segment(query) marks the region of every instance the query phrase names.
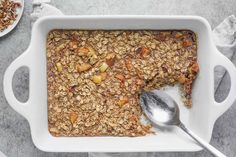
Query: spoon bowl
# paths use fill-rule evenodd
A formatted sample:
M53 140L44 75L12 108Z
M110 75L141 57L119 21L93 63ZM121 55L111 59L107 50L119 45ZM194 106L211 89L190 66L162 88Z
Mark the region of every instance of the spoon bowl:
M141 94L140 99L142 109L148 118L154 123L161 126L177 125L180 123L179 116L179 109L177 103L167 94L163 92L156 90L157 91L147 92L143 91Z

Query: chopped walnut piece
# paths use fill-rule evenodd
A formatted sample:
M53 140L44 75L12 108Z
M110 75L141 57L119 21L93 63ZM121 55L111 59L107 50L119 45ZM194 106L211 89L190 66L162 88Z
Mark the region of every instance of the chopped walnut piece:
M122 106L129 102L129 98L126 96L122 97L121 97L119 101L116 103L120 106Z
M77 65L77 70L78 72L82 72L86 71L91 68L91 65L87 63L85 63Z
M106 72L102 72L101 74L100 72L100 75L103 81L104 80L107 78L107 73Z
M112 59L107 59L106 62L109 66L113 66L115 62L115 58L110 58Z
M80 47L82 48L78 48L77 51L78 55L81 56L87 56L89 53L89 49L85 47Z
M188 40L184 40L186 41L183 41L182 46L185 47L183 48L188 47L192 45L192 42Z
M136 52L143 58L147 57L150 53L152 51L148 48L144 47L141 47L137 49Z
M73 125L75 123L78 117L78 114L75 112L71 112L70 115L70 121Z
M107 55L106 58L106 62L109 66L113 66L115 62L116 56L114 53L111 53Z
M184 75L180 75L178 79L179 83L183 84L187 81L188 77L187 79Z
M116 74L115 77L121 81L124 81L125 79L124 75L120 74Z
M193 72L198 73L199 71L199 67L197 63L194 63L191 67L191 69Z

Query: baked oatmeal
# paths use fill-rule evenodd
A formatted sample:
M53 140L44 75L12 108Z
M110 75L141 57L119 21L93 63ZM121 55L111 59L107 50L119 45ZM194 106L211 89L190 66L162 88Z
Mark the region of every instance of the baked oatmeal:
M142 90L147 90L158 89L167 85L171 85L180 84L183 92L183 101L187 107L191 107L192 103L191 98L192 84L199 70L197 62L197 43L196 36L192 31L186 30L173 30L159 31L155 30L125 31L113 31L93 30L89 31L81 30L54 30L48 33L47 44L47 70L48 92L48 124L50 133L54 136L142 136L151 133L151 125L141 123L140 119L143 115L139 103L139 95Z

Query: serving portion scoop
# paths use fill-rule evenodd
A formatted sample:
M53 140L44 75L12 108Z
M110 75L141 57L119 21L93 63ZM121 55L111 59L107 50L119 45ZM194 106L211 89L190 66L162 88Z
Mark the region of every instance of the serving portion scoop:
M179 115L180 114L178 106L174 99L167 94L159 90L148 92L143 91L141 94L140 99L141 107L143 111L150 121L155 124L162 127L169 126L177 126L179 127L185 132L189 135L204 148L210 152L214 155L218 157L227 157L219 151L187 128L185 126L180 120Z

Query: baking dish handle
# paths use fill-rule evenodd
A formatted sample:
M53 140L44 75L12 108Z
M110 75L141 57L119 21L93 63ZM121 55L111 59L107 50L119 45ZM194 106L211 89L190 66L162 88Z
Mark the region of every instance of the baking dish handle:
M27 112L29 107L29 100L28 98L27 102L21 102L17 100L13 92L13 89L12 82L15 71L21 67L27 67L29 68L30 61L28 56L28 50L26 50L26 51L12 62L6 70L4 75L3 82L3 88L6 99L10 106L16 111L22 115L26 118L27 118L29 112Z
M224 67L227 70L230 77L231 83L231 85L229 93L225 100L219 103L214 100L215 101L214 104L213 115L214 113L217 117L217 118L230 108L232 104L233 104L236 99L236 68L232 62L229 59L219 52L217 52L216 58L212 59L214 60L214 64L213 71L215 67L219 65ZM218 51L217 49L216 51Z

